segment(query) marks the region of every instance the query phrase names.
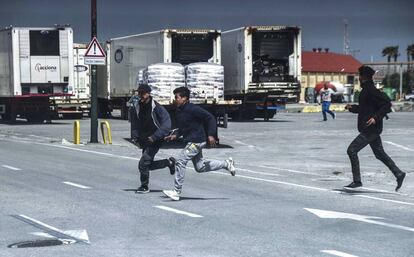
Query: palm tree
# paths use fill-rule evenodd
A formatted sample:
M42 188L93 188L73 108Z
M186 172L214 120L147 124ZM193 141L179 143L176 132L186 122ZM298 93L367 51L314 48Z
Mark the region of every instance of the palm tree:
M399 46L394 46L392 47L391 56L393 57L395 65L394 63L394 71L396 74L397 70L397 66L396 64L399 54L400 56L399 50Z
M411 70L412 66L411 67L411 62L414 62L414 44L410 44L412 45L408 45L407 50L406 48L407 54L408 69L409 83L409 87L411 91L412 93L413 91L414 84L413 82L414 78L413 77L413 71ZM411 57L411 61L410 59Z
M389 47L385 47L382 51L382 56L385 57L386 55L388 64L387 67L387 74L388 76L390 72L389 71L390 64L393 51L393 47L391 46L387 46Z
M410 44L412 45L408 45L406 51L407 55L408 69L409 70L411 70L411 62L413 62L414 60L414 44Z

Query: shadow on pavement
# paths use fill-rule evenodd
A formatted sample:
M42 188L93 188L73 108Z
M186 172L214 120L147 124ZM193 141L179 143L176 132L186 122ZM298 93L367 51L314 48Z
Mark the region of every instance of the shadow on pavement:
M45 123L33 122L28 122L24 120L17 120L13 123L6 121L0 120L0 124L14 126L19 126L36 125L64 125L73 124L70 122L60 122L52 121L51 123L43 122Z
M235 120L231 120L228 122L233 123L231 122L238 123L275 123L290 122L294 122L290 120L270 120L266 121L262 119L261 120L257 119L259 120L239 120L241 121Z
M230 198L210 198L194 197L180 197L180 201L191 200L227 200ZM166 199L164 200L169 200L174 201L170 199L166 196L162 196L160 197Z
M347 189L343 188L341 189L335 189L331 190L334 191L343 193L352 194L392 194L390 195L396 194L391 192L378 191L372 190L355 189Z
M183 149L186 145L187 144L181 141L175 141L173 142L164 142L162 145L161 149ZM223 149L228 148L232 149L233 148L231 145L223 144L218 144L215 148ZM139 149L139 145L132 142L131 138L122 138L126 141L138 147Z
M133 189L122 189L122 191L131 192L135 192L136 194L137 188ZM149 194L150 193L160 193L163 191L161 190L150 190Z

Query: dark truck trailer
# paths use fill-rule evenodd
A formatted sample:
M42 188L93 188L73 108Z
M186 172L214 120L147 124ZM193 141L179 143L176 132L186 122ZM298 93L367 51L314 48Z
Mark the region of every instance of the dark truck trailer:
M73 33L71 28L67 27L59 27L54 27L37 28L15 27L11 27L0 30L0 115L3 120L14 122L17 117L24 118L29 121L42 122L45 120L50 121L55 115L56 107L51 97L58 95L63 96L72 94L73 68Z
M42 123L44 121L51 122L52 119L56 118L57 114L57 109L52 100L50 100L49 95L30 95L11 97L0 97L0 113L2 120L14 123L17 117L25 119L29 122L38 122Z
M272 118L278 109L283 109L286 103L298 103L300 95L301 55L301 31L299 27L274 26L251 26L230 30L222 33L222 51L223 49L222 61L225 72L225 100L239 100L243 103L229 114L232 118L241 119L250 119L258 117L266 119Z

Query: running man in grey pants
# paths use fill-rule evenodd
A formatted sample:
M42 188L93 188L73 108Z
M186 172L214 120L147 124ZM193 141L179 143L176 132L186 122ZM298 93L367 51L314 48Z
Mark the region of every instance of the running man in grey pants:
M216 121L213 115L200 107L189 102L190 90L185 87L181 87L174 90L175 98L175 102L177 106L176 114L176 118L178 129L178 133L167 136L164 140L171 141L176 139L180 136L183 136L184 142L187 143L185 148L181 151L176 160L174 190L164 190L163 193L172 199L178 201L180 197L184 180L187 162L191 160L193 162L195 169L198 173L202 173L222 169L227 169L233 177L235 174L235 170L233 158L230 158L224 161L216 161L218 160L207 161L203 160L202 149L206 147L208 143L212 148L216 145L216 141L215 137L216 133ZM207 134L203 127L207 126ZM207 143L206 140L206 134L207 136Z

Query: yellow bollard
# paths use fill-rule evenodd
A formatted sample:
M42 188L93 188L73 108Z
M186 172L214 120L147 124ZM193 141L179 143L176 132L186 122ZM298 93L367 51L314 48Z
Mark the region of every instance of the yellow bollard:
M74 139L72 140L74 140L74 144L80 144L80 122L78 121L74 121L74 130L73 135Z
M107 140L109 144L112 144L112 137L111 132L110 125L108 121L101 121L100 125L101 129L101 133L103 138L104 144L106 144ZM107 128L108 140L106 138L105 130L104 126L105 127Z

